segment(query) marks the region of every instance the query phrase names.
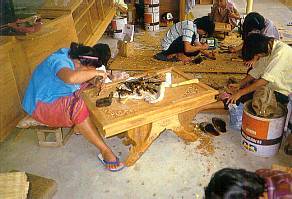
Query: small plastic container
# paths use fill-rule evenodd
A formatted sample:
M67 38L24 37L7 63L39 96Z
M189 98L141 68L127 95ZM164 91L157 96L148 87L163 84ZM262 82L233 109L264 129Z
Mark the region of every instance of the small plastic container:
M172 76L171 72L167 72L166 74L165 72L165 85L166 87L170 87L172 83Z
M233 129L240 131L241 129L242 123L243 107L244 107L242 103L238 104L240 105L232 104L230 104L228 105L230 118L230 127Z

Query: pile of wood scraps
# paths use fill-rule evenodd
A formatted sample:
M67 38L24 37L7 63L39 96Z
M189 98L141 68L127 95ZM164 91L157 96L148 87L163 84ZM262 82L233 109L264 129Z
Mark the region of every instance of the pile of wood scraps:
M23 172L11 172L7 173L0 173L0 198L11 199L26 199L27 197L28 192L29 188L29 182L28 182L26 174Z

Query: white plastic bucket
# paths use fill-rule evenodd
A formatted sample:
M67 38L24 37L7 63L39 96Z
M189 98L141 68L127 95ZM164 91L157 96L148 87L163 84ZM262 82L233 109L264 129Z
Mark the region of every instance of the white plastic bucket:
M158 31L159 29L159 22L156 23L146 24L145 23L145 27L146 31Z
M123 30L125 25L127 24L127 18L123 17L115 17L112 21L112 27L114 31L116 31Z
M144 21L146 24L155 23L159 22L159 12L154 12L156 13L144 13Z
M145 3L144 8L145 13L157 13L158 12L159 14L159 4L155 4L151 5L146 4Z
M252 101L249 101L244 104L243 116L242 118L241 141L241 145L245 151L249 152L257 156L266 157L270 157L276 154L280 147L281 142L284 129L286 114L284 114L280 117L276 118L264 118L258 117L250 113L251 105ZM286 113L284 106L280 105L284 113Z
M146 5L146 4L150 5L148 4L159 4L159 0L144 0L144 4Z

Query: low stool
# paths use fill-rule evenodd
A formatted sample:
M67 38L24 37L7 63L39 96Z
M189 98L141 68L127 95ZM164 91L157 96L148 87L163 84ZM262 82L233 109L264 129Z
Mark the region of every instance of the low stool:
M45 126L34 126L36 127L32 127L32 128L36 129L37 136L39 145L41 146L48 147L59 147L65 145L69 138L73 133L73 128L57 128Z
M18 128L25 129L31 128L36 130L39 145L41 146L50 147L57 147L65 145L71 135L73 134L74 128L50 127L37 121L27 114L21 121L19 121L16 127Z
M29 183L30 183L28 193L27 199L52 199L55 194L57 190L57 184L55 180L35 175L28 173L26 173ZM17 172L17 170L12 170L14 171L9 171L12 172Z

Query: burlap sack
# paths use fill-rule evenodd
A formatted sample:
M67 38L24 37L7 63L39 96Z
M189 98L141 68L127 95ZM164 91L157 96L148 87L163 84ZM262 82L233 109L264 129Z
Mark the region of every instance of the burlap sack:
M255 91L253 97L252 103L252 107L255 112L257 116L266 118L270 118L274 116L278 111L278 105L274 92L271 88L267 86L263 86Z

